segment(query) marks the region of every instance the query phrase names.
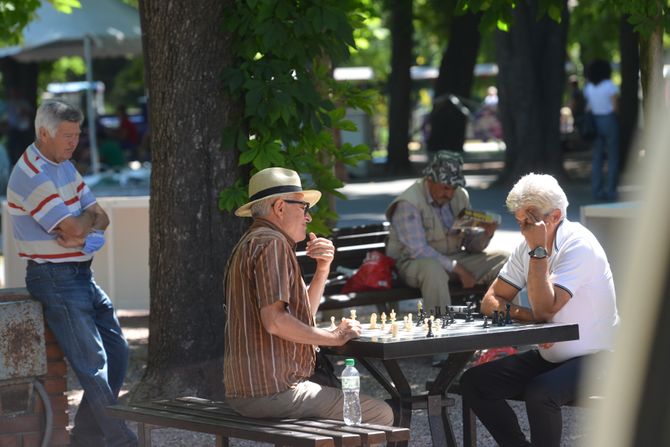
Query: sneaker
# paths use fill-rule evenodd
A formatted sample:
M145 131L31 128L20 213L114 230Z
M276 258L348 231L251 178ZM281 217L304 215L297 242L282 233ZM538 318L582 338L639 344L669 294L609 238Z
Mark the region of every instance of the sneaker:
M437 354L433 355L432 360L432 366L435 367L441 367L445 365L449 357L449 353L439 353L441 354Z

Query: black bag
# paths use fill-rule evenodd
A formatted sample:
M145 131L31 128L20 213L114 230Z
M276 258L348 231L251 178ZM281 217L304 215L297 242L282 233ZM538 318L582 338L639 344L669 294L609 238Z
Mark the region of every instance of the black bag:
M316 361L314 373L309 379L309 381L314 382L320 385L337 388L341 388L341 382L339 378L335 373L334 367L330 360L319 350L316 354Z
M591 141L595 139L597 135L597 131L595 119L593 113L588 111L576 117L575 118L575 126L577 129L581 138L586 141Z

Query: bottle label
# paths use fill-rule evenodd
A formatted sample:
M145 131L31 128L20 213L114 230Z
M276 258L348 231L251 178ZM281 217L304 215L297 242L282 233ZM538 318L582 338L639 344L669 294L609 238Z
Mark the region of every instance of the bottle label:
M342 385L342 389L345 390L359 390L360 388L360 377L352 376L348 377L344 375L341 379Z

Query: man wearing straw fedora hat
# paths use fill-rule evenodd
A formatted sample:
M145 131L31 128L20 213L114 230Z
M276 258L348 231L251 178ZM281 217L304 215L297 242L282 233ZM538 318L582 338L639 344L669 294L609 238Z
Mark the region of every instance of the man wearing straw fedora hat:
M345 319L332 331L315 327L315 317L334 254L333 242L310 233L306 249L307 255L316 261L316 270L309 288L303 281L295 252L295 244L305 239L307 223L312 220L308 210L320 200L321 192L313 190L303 190L299 175L293 170L275 167L265 169L252 176L249 185L249 202L236 210L236 216L253 218L253 223L235 247L228 263L225 281L226 313L224 375L227 401L234 410L247 417L323 417L343 420L343 394L340 389L320 385L309 380L314 371L316 356L315 345L338 346L359 335L361 329L358 321ZM362 422L389 425L393 424L393 412L386 402L361 394Z

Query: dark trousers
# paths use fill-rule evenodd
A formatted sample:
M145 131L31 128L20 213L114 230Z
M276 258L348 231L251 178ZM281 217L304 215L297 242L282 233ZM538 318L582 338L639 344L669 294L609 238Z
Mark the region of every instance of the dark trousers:
M571 359L561 363L552 363L543 359L537 350L531 350L481 365L465 371L460 380L463 398L488 430L499 445L503 447L514 446L560 446L562 427L561 406L577 398L579 378L585 356ZM528 442L519 425L516 415L505 399L517 399L525 401L531 434L531 443Z

